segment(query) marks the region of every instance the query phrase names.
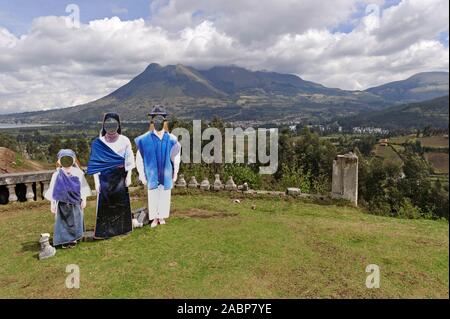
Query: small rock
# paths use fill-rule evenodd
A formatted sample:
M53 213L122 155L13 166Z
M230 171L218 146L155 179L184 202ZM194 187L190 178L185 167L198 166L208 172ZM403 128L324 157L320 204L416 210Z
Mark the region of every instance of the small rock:
M234 203L238 203L238 204L242 202L238 199L234 199L233 201Z
M143 207L136 210L132 212L133 218L134 218L140 223L142 223L142 225L146 225L149 224L148 212L147 208Z
M132 221L132 225L133 229L135 228L139 228L143 227L143 223L139 222L136 218L133 218Z
M256 210L256 206L254 203L251 207L252 210Z
M293 188L287 188L286 191L286 195L297 196L301 194L301 192L300 188L295 188L291 187Z
M82 241L85 242L90 242L94 241L94 231L85 231L83 234Z

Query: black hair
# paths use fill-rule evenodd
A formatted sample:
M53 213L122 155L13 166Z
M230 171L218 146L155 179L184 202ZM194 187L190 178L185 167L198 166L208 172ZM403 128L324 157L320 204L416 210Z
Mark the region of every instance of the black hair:
M121 125L120 118L119 114L111 112L112 113L105 113L102 125L101 136L105 136L106 134L105 124L106 120L111 118L117 121L118 123L118 128L117 133L120 134L121 134Z

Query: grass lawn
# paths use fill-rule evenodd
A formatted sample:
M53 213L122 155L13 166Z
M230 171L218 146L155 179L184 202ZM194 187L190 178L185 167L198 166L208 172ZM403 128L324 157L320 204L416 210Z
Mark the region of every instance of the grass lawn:
M198 194L189 195L173 194L172 215L167 224L153 229L147 226L124 236L104 241L81 243L75 249L58 250L55 257L42 261L37 260L39 233L52 232L53 216L48 210L49 204L44 202L14 204L0 207L0 298L92 298L99 297L116 298L120 297L139 298L261 298L432 298L448 298L449 258L448 223L442 221L406 220L368 215L355 208L331 205L325 206L288 199L270 198L242 198L240 204L233 203L230 195ZM80 266L81 289L65 289L66 267L69 263ZM377 289L366 289L365 284L367 274L365 270L368 264L378 264L381 272L381 287ZM88 229L93 229L95 201L91 200L86 211L86 224ZM134 207L141 207L146 200L135 196L132 202Z

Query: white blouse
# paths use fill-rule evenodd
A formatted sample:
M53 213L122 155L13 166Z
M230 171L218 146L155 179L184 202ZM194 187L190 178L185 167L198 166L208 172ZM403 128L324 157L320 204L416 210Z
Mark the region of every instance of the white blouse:
M125 171L131 171L134 167L135 169L135 160L134 155L132 150L132 146L130 141L129 138L123 135L119 135L118 140L112 143L107 142L105 136L101 136L100 138L102 142L103 142L115 152L119 155L125 158Z

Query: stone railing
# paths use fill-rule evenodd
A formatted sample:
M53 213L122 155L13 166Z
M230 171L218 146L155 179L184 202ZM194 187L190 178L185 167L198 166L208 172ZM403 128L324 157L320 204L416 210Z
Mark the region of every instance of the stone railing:
M5 204L9 202L41 200L49 185L53 171L46 171L6 174L0 175L0 203ZM353 205L357 206L358 192L358 159L356 155L352 153L342 155L338 155L333 163L332 182L332 190L328 197L342 199L350 201ZM177 188L198 188L202 190L221 191L241 191L245 193L267 194L274 195L289 195L302 197L309 196L321 197L323 195L317 195L301 194L300 189L295 187L289 188L284 192L250 190L248 184L236 185L231 176L223 183L217 173L212 183L206 178L199 183L195 176L191 176L187 183L184 175L180 174L175 186Z
M358 157L351 152L344 155L338 155L333 162L332 189L331 193L327 195L302 194L300 189L296 187L287 188L285 192L261 190L250 190L248 184L236 185L231 175L226 182L223 184L218 173L215 176L213 184L206 178L199 183L195 176L191 176L188 182L186 182L184 174L180 174L175 186L178 188L198 188L202 190L209 190L218 191L222 190L235 191L241 191L244 193L275 195L279 196L288 195L298 197L314 197L318 198L329 197L336 199L345 199L357 207L358 195Z
M46 171L42 171L18 173L0 174L0 199L3 204L19 201L34 201L43 199L43 195L48 188L54 170L50 170Z

